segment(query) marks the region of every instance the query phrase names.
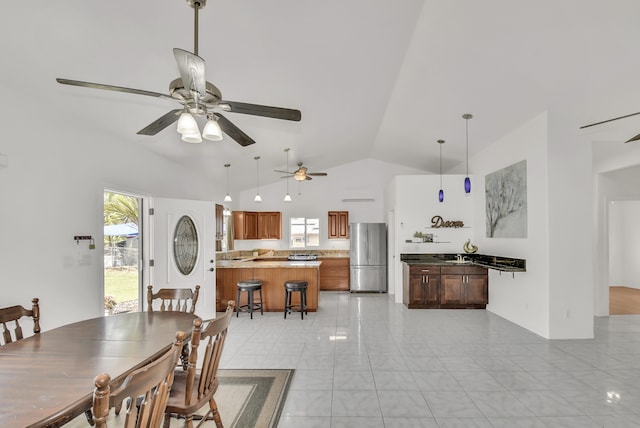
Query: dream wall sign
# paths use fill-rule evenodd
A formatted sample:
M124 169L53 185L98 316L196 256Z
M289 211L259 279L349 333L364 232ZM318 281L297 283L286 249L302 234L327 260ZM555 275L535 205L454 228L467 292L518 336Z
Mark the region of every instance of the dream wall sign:
M517 163L492 173L485 176L486 208L486 236L497 238L527 238L527 195L526 160Z

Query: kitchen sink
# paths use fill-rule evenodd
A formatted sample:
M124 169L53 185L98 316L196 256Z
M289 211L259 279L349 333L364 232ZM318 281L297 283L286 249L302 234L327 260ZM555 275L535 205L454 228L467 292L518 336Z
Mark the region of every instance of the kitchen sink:
M454 264L471 264L472 262L468 260L461 260L463 261L455 260L445 260L445 263Z

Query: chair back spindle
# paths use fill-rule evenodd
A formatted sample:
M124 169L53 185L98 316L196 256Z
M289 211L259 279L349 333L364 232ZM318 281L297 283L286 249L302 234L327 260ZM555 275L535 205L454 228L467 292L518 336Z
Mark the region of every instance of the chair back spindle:
M0 322L2 325L2 341L1 345L7 344L24 338L22 327L19 320L23 317L31 317L33 324L33 334L39 334L41 330L40 325L40 319L39 298L32 298L32 309L30 310L26 309L20 305L17 305L0 309Z
M217 371L227 335L229 323L234 311L235 302L230 300L224 314L206 323L200 318L194 320L191 336L190 352L186 372L180 370L175 373L176 379L167 407L168 415L176 414L185 418L185 427L191 427L195 411L201 408L208 403L210 408L202 420L206 420L210 415L214 418L217 427L223 427L214 397L218 386ZM202 360L198 371L198 359ZM168 426L166 418L164 427Z
M178 331L173 346L158 359L130 373L115 389L111 390L111 377L107 374L98 375L95 379L95 385L92 410L94 423L96 428L107 428L107 419L111 408L117 406L121 403L126 403L126 411L123 426L127 428L144 428L161 426L174 377L174 369L182 350L185 333Z
M154 300L160 300L160 311L171 311L188 312L194 315L196 305L199 295L200 284L195 286L195 292L187 288L165 288L159 289L157 293L153 293L153 286L149 285L147 288L147 306L149 312L153 312L153 304Z

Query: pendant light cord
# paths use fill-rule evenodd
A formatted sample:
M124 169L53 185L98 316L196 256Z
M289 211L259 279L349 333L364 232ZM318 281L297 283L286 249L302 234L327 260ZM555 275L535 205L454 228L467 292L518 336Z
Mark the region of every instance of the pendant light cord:
M469 158L468 151L468 118L465 118L466 128L466 174L467 178L469 174L468 171L468 156Z
M440 187L442 190L442 143L439 142L440 150L439 168L440 170Z

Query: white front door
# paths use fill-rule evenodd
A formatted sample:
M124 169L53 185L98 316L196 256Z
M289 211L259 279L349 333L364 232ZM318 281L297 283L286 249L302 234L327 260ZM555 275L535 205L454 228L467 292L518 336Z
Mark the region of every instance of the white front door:
M200 201L154 198L149 202L154 214L149 216L150 236L148 260L154 260L151 267L149 262L144 265L149 266L148 285L152 285L154 291L163 288L186 288L195 289L195 285L201 285L200 293L196 308L196 314L205 320L215 317L216 302L215 241L215 204L210 201ZM146 311L146 288L144 306Z

